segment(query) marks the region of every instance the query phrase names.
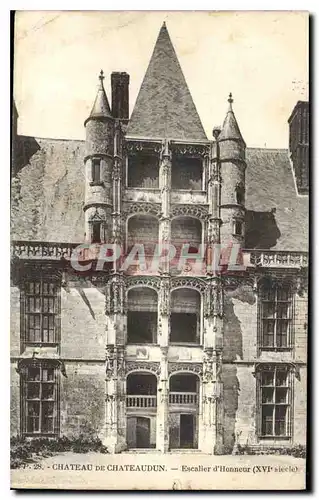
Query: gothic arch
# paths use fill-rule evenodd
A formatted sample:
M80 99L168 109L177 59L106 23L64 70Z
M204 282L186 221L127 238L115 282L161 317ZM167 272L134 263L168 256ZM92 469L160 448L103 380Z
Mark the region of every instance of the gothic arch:
M173 206L171 211L172 219L182 216L187 216L192 217L201 221L201 222L205 221L208 216L208 212L206 208L200 205L185 205L179 204L181 205L175 205Z
M139 287L147 287L153 289L158 293L160 288L160 278L156 277L146 276L131 276L126 279L126 283L127 293L131 289Z
M201 297L205 292L206 288L206 284L205 281L200 279L201 278L181 277L174 277L172 278L171 279L171 283L170 292L171 292L177 289L186 288L196 290L200 293Z

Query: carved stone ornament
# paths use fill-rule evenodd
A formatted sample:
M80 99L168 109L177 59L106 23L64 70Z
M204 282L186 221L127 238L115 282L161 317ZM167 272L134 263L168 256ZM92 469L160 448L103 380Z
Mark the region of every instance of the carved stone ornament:
M200 363L180 363L176 362L173 363L169 362L168 365L168 374L170 375L176 372L182 372L182 371L196 374L200 376L202 375L203 369L203 365Z
M163 316L168 316L170 313L170 280L167 276L167 278L162 278L160 284L160 314Z
M128 290L133 287L138 286L144 286L153 288L157 290L159 290L161 285L161 280L159 277L153 276L129 276L126 278L126 282L127 290Z
M160 154L162 150L162 144L157 142L140 141L128 140L130 141L126 141L124 147L126 152L131 155L135 155L141 152L149 153Z
M207 285L205 281L204 280L200 278L184 277L172 277L171 280L171 289L186 287L195 289L199 291L200 293L204 293L206 289Z
M130 361L126 361L125 372L127 374L131 372L138 371L143 371L150 372L157 376L161 375L160 374L160 363L158 362L146 362Z
M105 220L105 215L104 211L100 212L98 208L96 206L94 213L90 215L89 220L89 222L104 222Z
M106 348L106 378L109 380L115 377L116 377L115 362L115 354L114 345L108 345Z
M172 143L172 149L173 153L178 155L185 156L200 157L204 158L205 156L209 155L209 148L210 148L209 144L178 144L174 143L173 145Z
M107 283L105 291L106 303L105 309L107 315L116 314L125 314L126 310L126 301L125 282L124 278L120 275L115 275L111 277Z
M126 219L128 215L137 214L146 214L153 215L157 217L160 217L161 213L161 206L160 204L144 202L126 202L124 207L123 214Z
M207 348L204 350L203 367L203 382L206 383L218 381L220 380L221 368L221 351L211 348Z
M201 220L206 220L208 216L208 210L205 206L201 205L184 205L181 204L177 205L173 205L171 211L172 217L183 216L192 216L197 218Z

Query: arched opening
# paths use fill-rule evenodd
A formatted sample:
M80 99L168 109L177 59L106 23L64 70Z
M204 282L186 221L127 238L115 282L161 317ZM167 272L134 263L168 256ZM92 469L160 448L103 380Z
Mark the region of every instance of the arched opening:
M159 234L159 224L158 220L155 216L144 214L138 214L129 218L127 228L127 254L135 244L142 244L144 248L145 255L153 255L156 244L158 244Z
M137 287L129 290L128 295L127 333L127 343L132 344L151 344L157 342L157 331L158 309L158 296L156 291L147 287Z
M129 448L155 448L156 444L156 427L157 387L157 379L155 375L147 372L133 372L127 376L126 386L127 386L126 396L127 418L127 443Z
M170 343L175 343L200 344L200 321L201 299L200 294L197 290L185 288L181 288L172 291L171 298L170 330Z
M202 242L202 225L199 219L187 216L180 216L173 219L171 225L171 243L175 246L176 250L176 256L179 256L183 245L188 244L189 246L188 253L194 253L198 252L199 247Z
M169 394L170 428L169 432L170 444L170 448L197 448L198 444L198 412L199 390L199 379L197 375L190 373L178 373L171 376L169 382Z

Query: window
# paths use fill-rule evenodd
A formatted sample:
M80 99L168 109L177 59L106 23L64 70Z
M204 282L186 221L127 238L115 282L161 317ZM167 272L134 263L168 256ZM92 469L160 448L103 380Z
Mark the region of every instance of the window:
M261 297L261 338L260 347L266 349L282 349L291 347L291 334L292 312L292 296L290 286L282 286L267 281L262 288Z
M24 291L24 323L25 329L24 341L28 344L53 344L58 342L57 329L58 319L57 315L58 311L58 283L41 280L27 282Z
M234 226L234 234L237 236L242 236L243 228L243 223L240 221L235 221Z
M263 437L289 437L291 424L291 379L289 369L285 366L269 366L266 368L262 368L258 374L259 388L258 387L259 409L259 434Z
M238 185L236 188L236 203L242 205L244 204L244 189L242 185Z
M101 182L101 160L97 158L93 158L92 161L92 184L100 184Z
M171 179L172 189L191 190L202 190L203 166L203 162L201 158L181 156L177 156L173 155L172 164L172 177Z
M22 416L23 434L31 435L42 434L48 434L50 435L58 433L58 419L57 398L58 394L56 369L49 365L40 364L34 365L25 367L22 374L22 388L23 402L22 409L23 411Z
M141 152L138 154L128 156L127 177L127 186L131 188L136 188L159 189L159 156L154 154Z
M101 222L92 222L92 243L101 243Z

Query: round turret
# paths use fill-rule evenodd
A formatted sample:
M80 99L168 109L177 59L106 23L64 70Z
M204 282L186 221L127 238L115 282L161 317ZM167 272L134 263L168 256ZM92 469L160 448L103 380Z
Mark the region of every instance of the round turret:
M246 145L243 139L232 108L233 99L231 93L228 100L229 106L221 132L218 137L221 172L221 217L222 221L221 230L221 241L222 245L228 245L232 243L238 243L242 246L244 245L245 229L245 171L246 167L245 156Z
M86 155L84 159L85 165L85 175L86 183L84 212L85 210L85 230L86 240L95 243L108 242L111 235L111 225L112 202L113 198L112 193L112 181L114 138L114 119L112 116L103 83L104 77L102 70L99 76L99 85L97 95L90 115L86 120L84 124L86 129Z

